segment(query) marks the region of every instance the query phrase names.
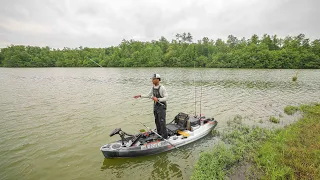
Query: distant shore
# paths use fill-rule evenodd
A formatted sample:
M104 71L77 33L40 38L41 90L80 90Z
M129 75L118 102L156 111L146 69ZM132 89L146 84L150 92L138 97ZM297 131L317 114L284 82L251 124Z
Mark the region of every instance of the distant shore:
M163 37L158 40L154 40L150 42L144 42L132 40L124 40L117 46L102 48L89 48L87 47L55 49L48 47L43 47L16 45L9 46L0 50L0 67L101 67L194 67L217 68L248 68L271 69L320 69L320 39L311 41L302 34L295 36L288 36L283 39L279 38L275 35L270 36L266 34L261 37L254 34L249 39L243 38L239 39L233 35L229 35L226 42L221 39L213 40L205 37L195 43L190 33L176 34L176 39L169 41Z

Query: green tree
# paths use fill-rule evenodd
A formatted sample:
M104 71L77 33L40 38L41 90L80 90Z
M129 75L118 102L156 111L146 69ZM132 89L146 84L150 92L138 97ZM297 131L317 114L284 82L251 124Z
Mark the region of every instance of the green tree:
M282 39L275 35L264 34L261 38L255 34L251 36L247 41L244 37L240 39L232 35L228 36L226 42L221 39L214 40L204 37L192 44L193 38L190 32L177 33L175 39L170 42L162 36L159 40L154 40L150 42L143 42L123 39L119 45L105 48L96 48L80 47L72 49L66 47L62 49L52 49L49 47L25 46L9 46L0 50L0 66L11 67L99 67L95 62L105 67L158 67L162 66L175 67L193 67L195 61L197 67L252 68L320 68L320 40L318 39L311 41L303 34L299 34L296 36L288 36Z
M4 60L4 56L0 48L0 67L2 67L3 66L2 61Z

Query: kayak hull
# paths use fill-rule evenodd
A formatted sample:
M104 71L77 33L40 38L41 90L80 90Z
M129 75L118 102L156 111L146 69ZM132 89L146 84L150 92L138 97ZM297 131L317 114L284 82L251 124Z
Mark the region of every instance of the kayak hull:
M192 131L186 130L182 131L190 136L186 137L182 135L178 135L170 136L167 141L161 140L157 140L150 142L142 144L134 144L128 147L126 145L122 145L121 141L117 141L113 143L107 144L101 147L100 149L103 154L105 158L133 157L144 156L156 154L164 152L180 147L198 140L209 134L216 126L217 122L215 119L204 124L197 126L199 127L194 127Z

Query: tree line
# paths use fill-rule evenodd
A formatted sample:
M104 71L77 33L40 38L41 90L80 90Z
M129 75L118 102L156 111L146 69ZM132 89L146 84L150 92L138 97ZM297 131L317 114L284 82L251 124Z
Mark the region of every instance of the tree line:
M144 42L133 40L124 40L117 46L113 46L105 48L91 48L85 47L56 49L48 47L13 45L0 49L0 66L7 67L96 67L95 62L104 67L193 67L226 68L286 68L290 69L307 68L320 68L320 39L316 39L312 41L303 34L295 36L288 36L284 38L280 38L276 35L269 35L265 34L261 37L255 34L248 39L244 38L239 39L233 35L229 35L226 41L220 39L214 40L204 37L196 42L193 42L193 36L189 33L176 34L175 39L169 41L163 37L158 40L154 40L150 42Z

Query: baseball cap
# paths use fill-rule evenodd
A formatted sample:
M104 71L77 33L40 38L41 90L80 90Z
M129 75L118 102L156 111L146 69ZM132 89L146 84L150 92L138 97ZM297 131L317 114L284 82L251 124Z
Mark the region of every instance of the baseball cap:
M152 78L150 79L161 79L160 75L158 74L153 74Z

